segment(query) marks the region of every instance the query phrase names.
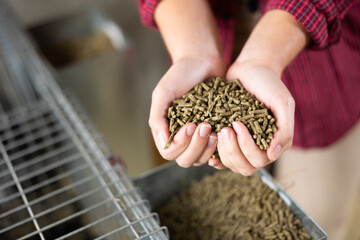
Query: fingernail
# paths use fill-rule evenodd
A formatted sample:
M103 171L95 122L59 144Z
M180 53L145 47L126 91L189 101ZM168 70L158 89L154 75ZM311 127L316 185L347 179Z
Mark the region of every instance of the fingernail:
M215 144L217 140L217 137L216 136L212 136L210 135L207 145L208 148L213 147Z
M165 148L166 142L164 135L162 132L159 132L158 135L158 141L159 143L161 148Z
M188 127L186 132L188 136L192 136L196 128L196 126L194 125L192 125Z
M229 141L230 139L230 133L228 129L225 128L221 130L222 133L221 134L223 139L222 139L225 143L225 141Z
M223 138L221 132L219 132L217 133L218 139L218 143L220 146L223 142Z
M238 135L240 131L238 124L239 123L233 122L232 125L234 130Z
M279 145L277 145L274 150L273 153L273 159L271 160L275 161L278 157L279 158L281 151L282 147Z
M209 161L208 164L209 166L214 167L218 166L217 162L215 161Z
M209 125L204 125L206 124L202 125L201 125L199 133L200 137L204 138L209 136L209 135L211 131L211 126Z

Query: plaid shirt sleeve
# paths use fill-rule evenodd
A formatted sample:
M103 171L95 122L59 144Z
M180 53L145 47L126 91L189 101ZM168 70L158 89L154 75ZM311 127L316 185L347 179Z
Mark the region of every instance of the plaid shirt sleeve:
M157 5L161 0L137 0L139 8L140 18L141 22L146 26L153 29L157 29L156 23L154 19L154 12Z
M341 22L351 5L352 0L269 0L266 5L266 10L279 9L286 11L293 15L296 20L303 25L312 38L312 47L319 48L323 48L337 42L340 38Z

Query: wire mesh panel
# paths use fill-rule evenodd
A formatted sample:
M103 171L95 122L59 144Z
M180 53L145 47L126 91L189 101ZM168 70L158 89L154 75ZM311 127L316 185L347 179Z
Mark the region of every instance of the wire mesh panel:
M0 239L145 239L167 239L168 235L166 228L159 226L158 215L150 212L147 202L139 196L138 191L120 165L112 166L107 159L109 151L97 133L92 132L92 127L88 120L84 119L84 113L79 113L74 106L58 87L52 75L27 38L13 19L7 6L0 1L0 47L1 69L6 70L0 82L0 92L7 92L11 89L11 96L0 100Z
M0 159L0 239L88 239L102 238L113 239L131 239L144 237L148 234L162 233L163 229L159 228L155 220L157 215L149 213L146 201L140 198L137 191L125 175L114 178L110 177L114 169L109 166L104 168L102 159L91 159L90 163L81 153L73 142L71 136L66 132L57 118L47 104L40 102L10 113L0 121L0 148L1 152Z

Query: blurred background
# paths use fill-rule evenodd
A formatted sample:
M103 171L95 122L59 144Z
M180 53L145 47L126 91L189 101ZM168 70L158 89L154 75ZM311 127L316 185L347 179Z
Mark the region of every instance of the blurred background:
M73 92L98 129L104 136L105 140L127 165L127 171L129 175L135 177L162 162L154 146L147 120L149 114L152 91L157 83L168 67L169 61L164 45L158 33L148 29L140 24L136 0L104 0L100 1L90 0L8 0L21 23L33 37L35 44L53 68L60 86Z

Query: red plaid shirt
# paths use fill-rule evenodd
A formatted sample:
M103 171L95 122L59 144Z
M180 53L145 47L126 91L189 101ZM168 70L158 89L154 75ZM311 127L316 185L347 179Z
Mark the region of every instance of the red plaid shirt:
M292 14L297 21L301 23L312 37L312 41L309 47L301 52L297 57L285 70L282 75L282 80L292 94L296 102L295 119L294 146L303 147L313 147L329 145L341 137L359 120L360 114L360 1L338 0L259 0L261 13L273 9L281 9ZM229 62L231 57L234 34L234 18L235 0L222 1L218 0L209 0L216 18L222 42L225 59ZM141 18L142 22L149 27L156 28L153 16L154 10L160 0L138 0Z

